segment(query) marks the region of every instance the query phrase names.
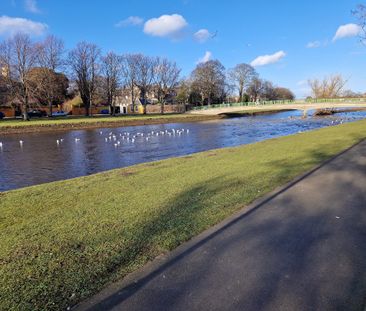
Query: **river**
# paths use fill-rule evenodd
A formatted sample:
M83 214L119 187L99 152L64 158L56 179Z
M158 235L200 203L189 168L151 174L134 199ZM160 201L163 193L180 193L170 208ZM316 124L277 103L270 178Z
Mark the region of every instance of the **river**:
M33 185L87 175L115 168L125 167L136 164L185 155L207 150L251 143L277 137L362 119L366 117L366 111L341 113L325 117L312 117L302 118L302 111L289 111L265 115L189 123L180 123L126 127L108 129L104 128L96 129L2 135L0 133L0 141L2 145L0 149L0 191L8 190Z

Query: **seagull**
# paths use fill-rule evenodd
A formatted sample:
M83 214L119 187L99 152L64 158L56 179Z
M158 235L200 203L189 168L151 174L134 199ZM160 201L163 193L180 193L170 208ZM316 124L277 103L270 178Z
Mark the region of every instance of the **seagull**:
M23 140L20 140L19 143L22 148L23 145Z
M217 36L218 32L219 31L215 31L212 35L211 33L211 39L215 38Z

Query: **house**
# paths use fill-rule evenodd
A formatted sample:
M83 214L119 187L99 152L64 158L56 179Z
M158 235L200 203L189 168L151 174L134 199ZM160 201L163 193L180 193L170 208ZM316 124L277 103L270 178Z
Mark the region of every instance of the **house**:
M131 102L131 98L129 96L125 95L126 96L116 96L114 104L115 109L116 109L115 113L118 114L143 114L144 110L144 108L140 100L141 99L136 98L134 104L134 108Z

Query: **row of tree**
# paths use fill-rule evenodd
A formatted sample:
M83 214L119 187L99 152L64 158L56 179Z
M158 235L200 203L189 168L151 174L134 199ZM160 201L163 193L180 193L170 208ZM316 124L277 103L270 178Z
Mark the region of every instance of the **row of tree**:
M252 66L244 63L238 64L233 68L226 70L224 66L217 60L211 60L206 62L198 64L190 76L181 86L178 94L178 98L183 98L191 104L205 104L220 103L228 100L242 102L265 100L294 100L294 94L288 89L274 86L272 82L260 79L258 74Z
M235 99L240 102L249 101L284 99L293 99L294 95L289 89L276 87L271 82L260 79L254 68L247 64L239 64L233 68L228 70L217 60L211 60L203 63L199 63L187 79L180 79L181 70L174 61L160 57L153 57L140 54L129 54L119 55L113 52L102 55L100 48L93 43L81 42L67 53L62 40L52 35L39 42L33 42L28 35L20 33L0 43L0 61L1 73L0 86L1 98L7 97L2 102L16 102L20 105L24 120L28 118L28 110L31 99L35 99L41 104L49 106L49 112L51 116L53 105L62 103L70 93L80 95L85 109L85 114L89 115L90 109L96 100L100 98L111 107L111 113L116 113L115 105L117 96L128 91L133 111L136 99L140 100L144 107L145 114L149 94L153 93L160 103L162 114L167 99L174 95L176 102L195 105L202 105L233 100L234 94L238 95Z

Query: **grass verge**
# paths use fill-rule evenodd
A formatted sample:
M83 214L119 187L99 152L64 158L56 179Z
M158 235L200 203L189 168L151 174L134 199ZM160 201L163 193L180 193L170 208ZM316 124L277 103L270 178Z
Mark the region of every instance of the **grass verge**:
M184 157L143 164L84 177L0 193L0 310L60 310L72 305L98 291L109 282L121 277L138 268L161 253L171 250L211 226L219 222L255 199L283 184L362 139L366 136L366 120L232 148L213 150Z
M113 127L128 126L152 124L201 121L220 118L217 116L195 115L190 114L168 114L164 115L135 115L119 116L113 117L109 116L75 117L43 119L31 119L30 121L14 120L4 120L0 121L0 134L20 133L25 131L29 132L50 131L56 130L81 129L107 127Z

